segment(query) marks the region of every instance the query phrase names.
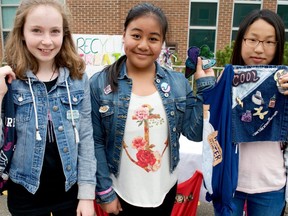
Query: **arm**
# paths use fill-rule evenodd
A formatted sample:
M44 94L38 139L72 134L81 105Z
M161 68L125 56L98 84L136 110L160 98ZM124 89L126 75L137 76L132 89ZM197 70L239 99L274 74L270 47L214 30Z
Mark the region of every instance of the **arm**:
M202 68L202 61L200 57L198 57L198 61L197 68L195 75L196 84L197 88L197 93L198 94L194 95L188 82L186 82L186 93L187 91L186 100L186 109L184 119L182 126L182 131L183 135L187 137L189 140L200 141L202 140L203 122L203 100L202 93L206 90L214 87L215 83L215 74L212 68L210 68L204 71Z
M106 152L105 148L107 139L108 139L104 127L102 124L102 118L99 109L101 105L100 99L100 95L104 88L103 86L106 82L104 76L101 77L99 74L95 74L90 80L91 97L92 111L92 117L93 133L95 149L95 153L97 160L97 168L96 177L97 181L96 194L96 198L97 202L101 204L102 209L109 213L117 213L120 209L119 205L120 205L115 192L112 187L112 181L110 177L110 173L106 156Z
M84 80L84 96L80 113L79 135L80 141L78 144L78 196L79 202L77 210L77 216L90 216L94 215L94 201L95 197L96 177L96 160L94 152L94 145L92 128L91 115L91 105L89 83L88 79L85 74L82 79Z
M11 67L7 66L5 66L0 68L0 108L2 112L2 102L5 95L8 89L6 83L5 79L7 78L8 82L8 83L12 83L12 80L15 79L16 79L15 73L13 72ZM3 142L3 129L2 131L3 125L2 118L0 118L0 128L1 126L0 135L0 147L2 146Z

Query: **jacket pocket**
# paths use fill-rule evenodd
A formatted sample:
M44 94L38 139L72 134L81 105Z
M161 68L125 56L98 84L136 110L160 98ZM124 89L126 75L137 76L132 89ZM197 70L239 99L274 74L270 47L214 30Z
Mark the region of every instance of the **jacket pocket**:
M176 112L176 123L177 131L181 131L182 130L182 126L184 115L186 108L186 100L181 100L183 101L179 101L175 102Z
M99 112L101 116L101 120L102 124L104 127L107 134L111 131L111 129L113 126L114 108L114 107L113 103L109 101L104 101L106 102L101 102L101 105L99 109Z
M15 105L16 103L16 123L18 122L20 123L29 121L31 118L33 106L33 102L31 93L27 92L28 93L14 93L13 96L13 101Z

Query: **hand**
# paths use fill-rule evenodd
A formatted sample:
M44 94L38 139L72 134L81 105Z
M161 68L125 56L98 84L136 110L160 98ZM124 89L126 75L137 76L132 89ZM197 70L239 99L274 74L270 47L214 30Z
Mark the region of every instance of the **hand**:
M79 200L79 202L77 208L77 216L93 216L95 215L94 200Z
M213 69L211 68L209 68L205 70L202 69L202 59L199 57L198 56L197 63L196 71L194 75L195 80L200 79L198 78L213 76L215 77L215 74Z
M285 74L278 78L280 79L278 81L280 85L283 89L285 89L284 93L282 94L287 95L288 95L288 73L286 74Z
M109 214L110 213L114 213L112 214L118 215L120 210L121 212L122 210L122 208L119 200L118 199L117 197L116 199L109 203L105 203L101 204L100 205L103 210Z
M16 79L16 76L14 72L13 72L11 67L9 66L2 66L4 67L0 67L0 98L2 98L2 100L5 95L8 89L5 81L5 78L8 77L8 82L11 83L13 79Z

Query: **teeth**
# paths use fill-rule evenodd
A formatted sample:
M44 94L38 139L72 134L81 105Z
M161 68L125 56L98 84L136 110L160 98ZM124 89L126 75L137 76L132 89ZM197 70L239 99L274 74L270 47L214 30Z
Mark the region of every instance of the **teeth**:
M44 52L47 53L51 51L47 49L41 49L43 53Z

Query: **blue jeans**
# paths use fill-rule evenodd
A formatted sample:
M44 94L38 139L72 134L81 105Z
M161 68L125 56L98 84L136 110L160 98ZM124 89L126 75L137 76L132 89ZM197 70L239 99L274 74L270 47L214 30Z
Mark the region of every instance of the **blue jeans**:
M280 216L284 207L285 203L285 187L277 191L253 194L249 194L237 191L236 191L233 199L233 203L236 207L236 208L235 212L233 212L232 216L241 216L243 215L245 200L247 201L247 212L248 216Z

